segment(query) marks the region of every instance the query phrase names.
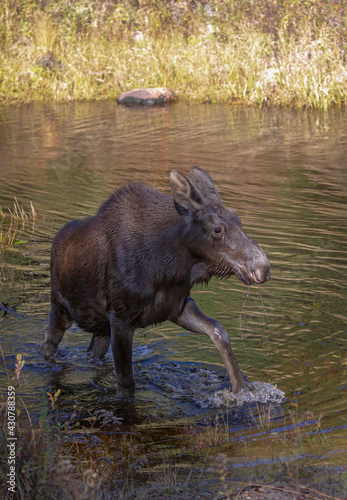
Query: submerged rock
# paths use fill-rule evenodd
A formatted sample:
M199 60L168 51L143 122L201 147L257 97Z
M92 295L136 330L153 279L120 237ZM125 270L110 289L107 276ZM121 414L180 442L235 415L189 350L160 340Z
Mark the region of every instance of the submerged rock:
M116 100L118 104L133 105L147 105L164 104L168 104L173 102L177 100L177 97L172 90L162 87L156 88L136 89L125 92L119 96Z

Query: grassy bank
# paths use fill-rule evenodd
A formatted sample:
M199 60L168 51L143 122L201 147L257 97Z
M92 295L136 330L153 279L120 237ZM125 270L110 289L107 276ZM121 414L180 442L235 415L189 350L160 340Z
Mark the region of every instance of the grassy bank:
M0 101L7 103L20 102L114 99L123 92L132 88L166 86L175 91L180 99L184 101L287 105L320 108L343 105L347 97L347 8L344 0L262 0L258 2L235 0L213 0L209 2L132 0L119 2L88 0L70 1L4 0L0 5Z

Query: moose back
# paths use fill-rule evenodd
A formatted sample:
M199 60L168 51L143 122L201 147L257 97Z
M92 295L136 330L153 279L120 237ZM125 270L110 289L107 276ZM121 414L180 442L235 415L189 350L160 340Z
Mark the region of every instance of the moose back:
M96 357L103 357L111 344L117 378L118 396L131 397L136 392L132 366L132 343L135 329L169 320L189 331L208 334L223 360L235 394L246 386L233 354L227 333L219 322L204 315L190 296L191 288L197 283L206 283L214 276L225 278L235 275L247 285L262 283L270 279L270 264L262 248L244 233L236 211L225 207L208 173L194 165L189 172L189 178L175 170L170 173L171 197L143 184L130 184L119 189L102 205L95 216L70 222L59 231L53 242L51 252L51 306L49 322L43 333L42 352L47 359L53 357L66 330L74 323L93 335L88 350Z

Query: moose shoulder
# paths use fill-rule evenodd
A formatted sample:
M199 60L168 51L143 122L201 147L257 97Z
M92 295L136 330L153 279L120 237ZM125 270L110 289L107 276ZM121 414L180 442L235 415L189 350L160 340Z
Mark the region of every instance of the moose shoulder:
M189 178L175 170L170 173L171 197L143 184L130 184L119 189L102 205L96 215L87 219L70 222L59 231L53 242L51 253L51 307L49 325L44 329L41 349L46 359L54 355L66 329L74 323L93 335L88 350L96 357L104 357L111 343L117 379L119 397L128 397L134 395L135 387L132 365L132 346L134 329L169 320L188 330L208 335L220 354L231 382L233 392L237 393L246 386L233 355L228 336L219 322L204 315L190 297L190 290L196 283L209 281L212 276L228 277L234 274L246 284L262 283L270 279L270 265L262 248L245 234L235 210L225 208L208 172L194 166L189 170Z

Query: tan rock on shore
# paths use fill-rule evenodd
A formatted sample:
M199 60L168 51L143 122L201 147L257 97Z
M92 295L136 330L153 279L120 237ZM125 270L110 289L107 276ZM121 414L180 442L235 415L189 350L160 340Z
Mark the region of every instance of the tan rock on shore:
M131 105L144 105L167 104L172 103L176 101L177 97L172 90L164 87L158 87L156 88L152 88L136 89L125 92L119 96L116 100L118 104Z

